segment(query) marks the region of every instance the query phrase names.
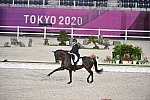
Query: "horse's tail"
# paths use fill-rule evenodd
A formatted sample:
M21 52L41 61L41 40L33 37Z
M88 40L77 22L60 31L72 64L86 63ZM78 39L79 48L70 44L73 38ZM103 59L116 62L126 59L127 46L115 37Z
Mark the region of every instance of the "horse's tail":
M99 70L98 69L98 64L96 59L94 58L93 58L95 69L96 72L99 73L103 72L103 68Z

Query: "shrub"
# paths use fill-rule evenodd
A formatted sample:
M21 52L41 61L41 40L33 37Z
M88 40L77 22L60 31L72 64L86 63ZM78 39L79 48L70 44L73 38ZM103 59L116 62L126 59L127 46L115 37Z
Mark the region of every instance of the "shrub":
M125 58L133 58L131 59L139 57L137 58L140 59L140 56L142 52L142 49L140 47L136 46L134 47L133 45L123 44L117 44L119 45L115 45L114 49L113 47L114 51L113 53L115 54L112 56L116 57L114 56L119 55L120 60L123 60ZM128 56L128 57L125 56L129 55Z
M58 35L57 41L61 42L58 44L60 45L66 45L66 41L69 41L69 37L66 32L65 30L61 30L59 33L59 37Z
M96 46L92 47L95 49L99 49L99 48L96 43L98 43L98 37L94 36L89 36L88 39L89 43L93 42L92 43Z

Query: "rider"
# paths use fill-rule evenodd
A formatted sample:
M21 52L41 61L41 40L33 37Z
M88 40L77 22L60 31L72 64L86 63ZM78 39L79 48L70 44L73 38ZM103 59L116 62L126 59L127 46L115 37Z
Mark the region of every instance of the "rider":
M79 52L79 48L80 48L77 42L77 39L73 39L72 43L73 45L71 51L70 49L70 53L72 53L76 55L78 57L76 61L75 60L74 58L73 60L74 64L73 69L73 71L75 71L77 63L79 60L80 56Z

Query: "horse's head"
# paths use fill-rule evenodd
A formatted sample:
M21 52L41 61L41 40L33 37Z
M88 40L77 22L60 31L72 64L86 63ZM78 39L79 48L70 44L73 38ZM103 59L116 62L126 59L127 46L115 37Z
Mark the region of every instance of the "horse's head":
M58 61L62 59L61 58L59 51L58 53L58 50L54 51L53 51L55 59L55 62L58 63L60 62Z
M56 64L57 63L61 60L64 59L65 55L68 51L61 50L52 51L54 52L55 60Z

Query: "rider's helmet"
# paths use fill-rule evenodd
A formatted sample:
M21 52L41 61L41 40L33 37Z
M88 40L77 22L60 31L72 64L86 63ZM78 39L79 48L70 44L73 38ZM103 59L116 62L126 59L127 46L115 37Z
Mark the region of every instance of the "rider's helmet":
M76 40L74 37L73 42L77 42L77 38Z

